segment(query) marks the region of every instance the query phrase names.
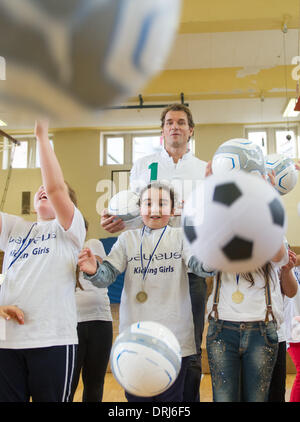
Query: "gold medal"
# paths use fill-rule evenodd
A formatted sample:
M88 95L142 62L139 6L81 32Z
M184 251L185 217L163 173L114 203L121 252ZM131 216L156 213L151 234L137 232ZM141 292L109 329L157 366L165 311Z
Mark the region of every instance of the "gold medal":
M139 291L136 295L136 298L138 302L142 303L146 301L148 297L147 293L143 291Z
M232 299L234 303L238 304L242 302L243 302L244 298L244 294L242 293L239 290L235 291L232 295Z

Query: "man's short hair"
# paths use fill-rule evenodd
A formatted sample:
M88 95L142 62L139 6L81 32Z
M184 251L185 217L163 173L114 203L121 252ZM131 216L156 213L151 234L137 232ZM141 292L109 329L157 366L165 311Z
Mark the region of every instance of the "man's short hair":
M163 128L165 122L165 118L166 114L170 111L182 111L186 113L188 119L188 123L190 128L194 128L195 126L193 119L192 114L189 108L183 104L181 103L175 103L168 106L162 111L161 116L161 127Z

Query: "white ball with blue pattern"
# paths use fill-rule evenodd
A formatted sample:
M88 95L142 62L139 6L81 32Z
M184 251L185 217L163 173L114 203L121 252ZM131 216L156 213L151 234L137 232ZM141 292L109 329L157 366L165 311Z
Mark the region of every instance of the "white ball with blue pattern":
M145 397L152 397L164 392L173 384L177 377L181 367L181 349L177 339L173 333L166 327L160 323L149 321L141 321L131 325L128 329L124 330L116 339L111 350L110 363L113 375L121 386L128 392L136 396Z
M266 171L265 166L265 158L261 147L248 139L238 138L234 138L223 143L219 146L214 155L212 161L212 172L216 175L222 175L227 173L230 171L237 171L242 170L249 173L261 175L265 175Z
M275 187L278 192L282 195L289 193L296 185L298 178L298 172L292 159L281 154L271 154L266 156L266 168L268 173L275 172Z
M139 195L132 191L126 190L122 190L114 195L110 200L108 206L108 215L115 216L115 220L119 218L123 220L126 229L134 229L142 227L142 218L140 214Z

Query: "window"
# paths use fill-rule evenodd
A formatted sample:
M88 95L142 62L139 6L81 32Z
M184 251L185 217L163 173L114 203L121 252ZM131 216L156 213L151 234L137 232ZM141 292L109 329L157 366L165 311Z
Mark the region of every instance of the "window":
M133 163L140 158L144 157L144 156L152 154L156 152L160 149L161 143L161 137L159 136L134 136L132 141L133 143L132 148L133 146L132 161Z
M281 127L270 127L258 129L246 129L246 137L250 140L260 145L263 149L264 154L267 155L276 153L284 155L291 158L295 158L299 157L299 150L297 140L297 127L293 126L288 129Z
M297 157L296 144L296 139L294 130L276 130L276 149L277 153L282 154L290 158L295 158Z
M122 137L107 137L106 140L106 164L109 165L120 164L124 164L124 138Z
M25 168L27 167L28 147L28 142L26 141L21 141L19 145L14 148L13 158L12 163L12 167L15 168Z
M131 165L140 158L158 151L161 146L162 141L159 131L153 132L147 132L106 133L102 133L100 137L100 165Z
M265 131L249 131L248 134L248 139L254 143L258 145L262 148L264 154L267 155L267 132Z
M18 168L22 169L27 168L40 168L40 163L37 145L35 137L31 136L23 135L25 136L16 136L14 137L20 141L20 145L14 146L11 142L4 138L4 144L2 160L2 169L8 169L11 162L12 168L16 169ZM53 142L50 138L50 142L53 148Z

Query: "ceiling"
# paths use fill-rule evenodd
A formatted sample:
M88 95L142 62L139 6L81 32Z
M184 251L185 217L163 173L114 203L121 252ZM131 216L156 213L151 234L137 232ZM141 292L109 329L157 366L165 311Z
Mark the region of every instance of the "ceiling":
M161 72L154 77L144 88L141 93L145 105L154 104L164 104L181 100L181 92L192 110L196 123L205 124L237 123L256 124L287 121L281 117L288 98L297 96L297 82L291 73L296 66L291 60L299 55L300 0L209 0L182 0L182 12L177 34L168 58ZM151 109L121 110L111 110L104 113L88 113L82 109L76 122L76 126L150 126L157 125L161 109ZM32 125L32 118L23 107L12 107L0 97L0 118L8 122L8 130ZM140 104L138 97L128 99L128 105ZM59 93L53 95L53 101L59 104ZM66 119L59 126L67 126L71 123Z

